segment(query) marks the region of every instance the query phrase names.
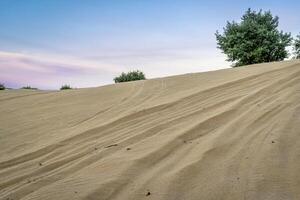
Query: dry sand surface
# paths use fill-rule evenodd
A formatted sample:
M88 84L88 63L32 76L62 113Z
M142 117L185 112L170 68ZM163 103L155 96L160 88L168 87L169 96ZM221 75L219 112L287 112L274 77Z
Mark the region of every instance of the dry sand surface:
M100 200L108 199L121 200L241 200L300 200L300 60L254 65L240 68L221 70L212 72L189 74L164 78L110 85L102 87L64 91L45 91L9 90L0 92L0 199L45 200L69 200L73 199Z

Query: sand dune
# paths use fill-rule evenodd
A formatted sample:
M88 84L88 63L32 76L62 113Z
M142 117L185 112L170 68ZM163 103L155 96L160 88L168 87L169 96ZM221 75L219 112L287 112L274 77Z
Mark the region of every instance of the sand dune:
M40 91L14 90L0 92L0 199L45 200L95 199L136 200L144 199L163 200L218 200L222 199L235 200L245 199L258 200L296 200L300 198L300 60L254 65L241 68L230 69L118 84L95 88L61 91Z

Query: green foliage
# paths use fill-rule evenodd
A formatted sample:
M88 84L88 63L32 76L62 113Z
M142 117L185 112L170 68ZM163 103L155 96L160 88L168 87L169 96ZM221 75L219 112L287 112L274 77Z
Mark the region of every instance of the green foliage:
M23 89L36 90L38 90L38 88L34 88L28 85L29 86L25 86L20 89Z
M5 90L6 88L4 84L0 83L0 90Z
M145 79L145 74L142 72L138 70L134 71L131 71L127 73L124 73L124 72L119 76L114 78L115 83L125 82L132 81L141 80L145 80L146 78Z
M65 84L61 86L60 90L65 90L72 89L70 85Z
M298 36L297 34L295 41L294 39L293 48L295 56L296 59L300 59L300 33Z
M249 8L246 12L242 17L240 23L234 22L227 22L226 28L223 28L224 32L222 35L218 31L215 33L218 46L219 50L220 49L226 54L228 58L227 60L234 62L234 67L251 64L266 62L278 61L282 60L288 56L288 52L285 48L290 45L292 40L290 33L284 33L278 30L279 19L277 16L273 17L270 11L266 12L258 11L260 12L253 11Z

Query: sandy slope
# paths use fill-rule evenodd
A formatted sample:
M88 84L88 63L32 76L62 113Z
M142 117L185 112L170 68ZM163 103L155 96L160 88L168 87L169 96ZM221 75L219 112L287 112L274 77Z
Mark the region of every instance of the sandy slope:
M273 199L300 200L300 61L295 61L255 65L242 68L222 70L213 72L193 74L112 85L96 88L52 92L19 90L0 92L0 199L36 199L47 200L94 199L101 200L105 199L132 200L148 199L159 200L217 200L221 199L236 200L244 199L263 200Z

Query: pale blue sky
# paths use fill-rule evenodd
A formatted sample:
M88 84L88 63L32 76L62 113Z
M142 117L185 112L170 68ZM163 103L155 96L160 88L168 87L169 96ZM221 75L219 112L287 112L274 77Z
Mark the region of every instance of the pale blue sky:
M213 70L227 67L231 64L225 61L226 57L217 48L214 34L217 29L221 31L227 20L234 20L238 21L247 8L269 10L280 18L280 29L294 35L300 32L300 1L277 1L271 0L233 1L151 0L56 0L0 0L0 81L11 87L20 87L27 84L44 89L55 89L65 82L76 87L88 87L112 83L113 77L124 71L136 69L143 70L149 78L193 72Z

